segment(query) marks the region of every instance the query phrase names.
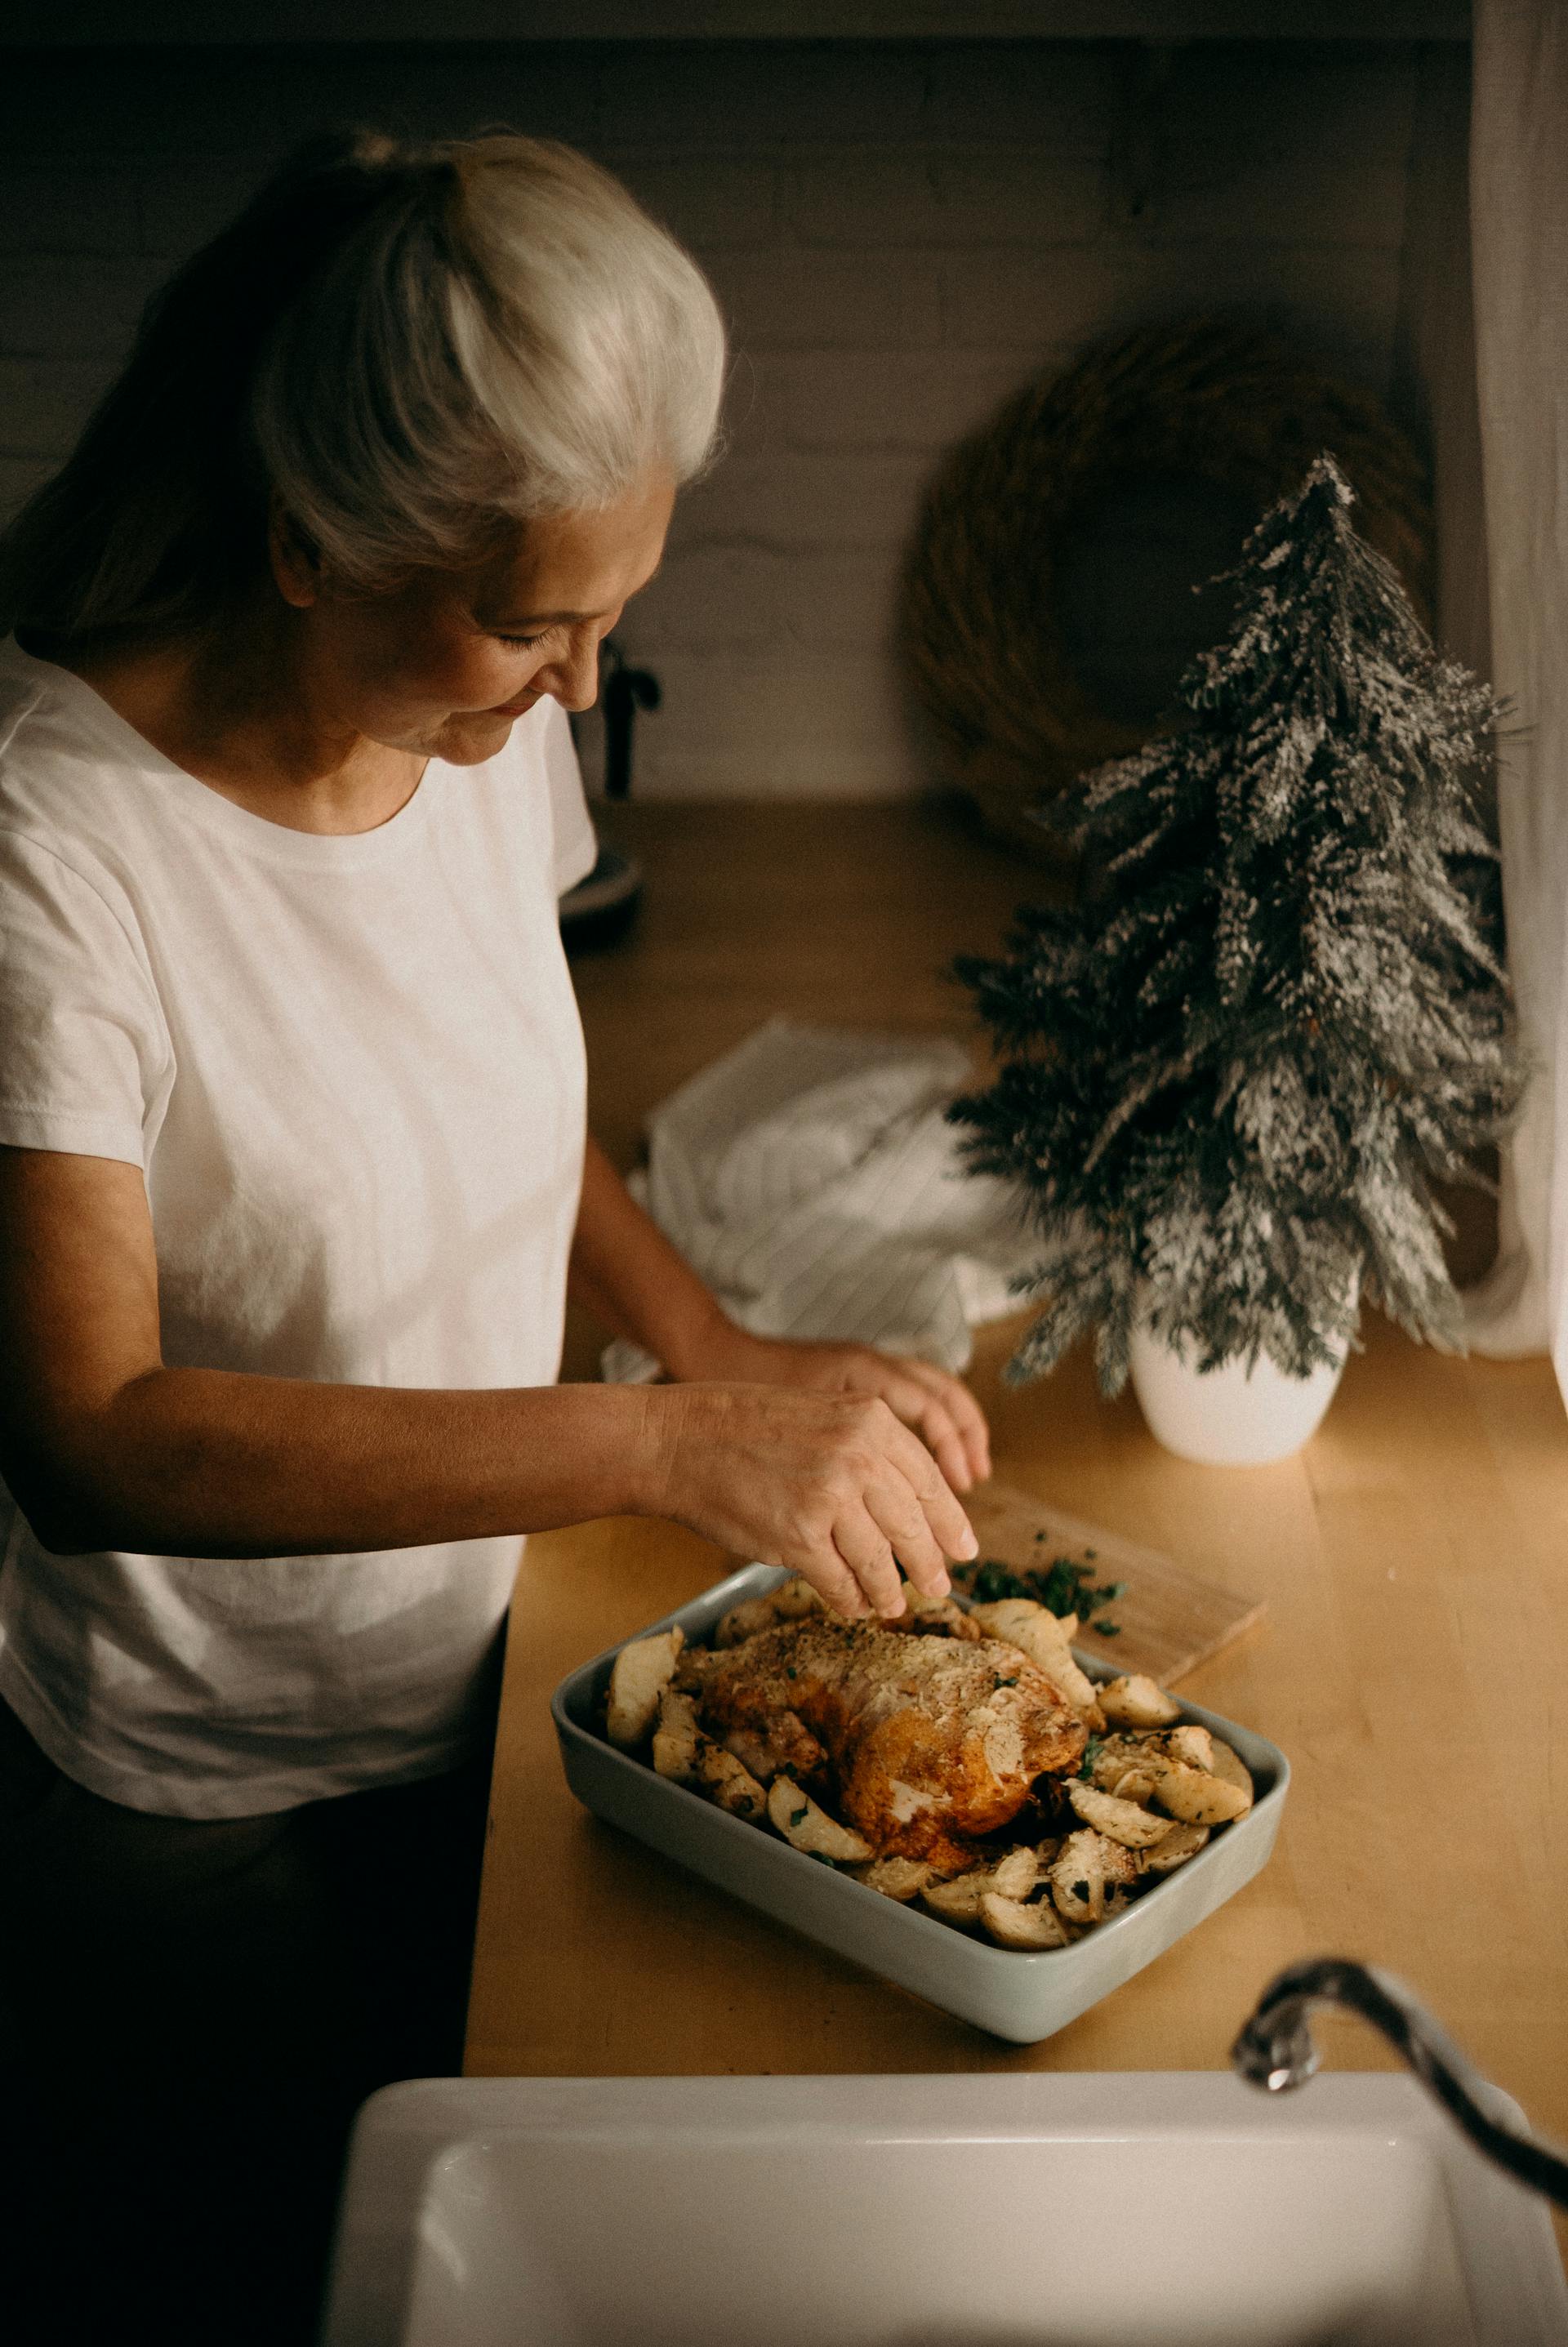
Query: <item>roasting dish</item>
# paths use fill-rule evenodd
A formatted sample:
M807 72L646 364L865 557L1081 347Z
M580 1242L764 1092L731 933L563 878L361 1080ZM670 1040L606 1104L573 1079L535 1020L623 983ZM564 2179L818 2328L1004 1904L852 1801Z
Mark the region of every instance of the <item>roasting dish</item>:
M1240 1755L1254 1782L1255 1806L1177 1871L1151 1887L1123 1911L1070 1946L1027 1954L970 1937L917 1907L900 1905L665 1777L608 1740L602 1717L618 1646L582 1665L561 1683L551 1704L569 1785L588 1809L779 1922L968 2022L1015 2043L1046 2038L1136 1973L1202 1921L1262 1868L1272 1850L1290 1772L1284 1755L1267 1739L1199 1706L1180 1703L1182 1719L1207 1728ZM788 1577L775 1569L753 1564L638 1635L678 1627L689 1644L704 1645L733 1606L774 1592ZM1116 1676L1079 1650L1078 1663L1097 1684Z

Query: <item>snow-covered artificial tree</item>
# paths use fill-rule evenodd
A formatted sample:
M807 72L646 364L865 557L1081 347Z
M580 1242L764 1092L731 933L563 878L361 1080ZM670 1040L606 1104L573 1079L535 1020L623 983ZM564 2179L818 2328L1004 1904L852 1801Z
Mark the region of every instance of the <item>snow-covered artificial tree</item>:
M1091 876L1073 909L1023 909L1003 958L958 962L998 1049L997 1081L952 1108L974 1168L1019 1182L1042 1240L1042 1267L1026 1291L1046 1300L1009 1368L1014 1382L1042 1374L1092 1329L1102 1387L1120 1389L1139 1315L1203 1368L1265 1355L1293 1377L1331 1361L1354 1335L1359 1296L1376 1303L1415 1336L1455 1345L1460 1309L1442 1255L1435 1183L1472 1177L1473 1154L1512 1115L1522 1082L1507 979L1482 934L1464 871L1492 854L1473 812L1500 714L1487 687L1433 651L1394 571L1354 533L1349 485L1327 454L1250 534L1232 579L1237 600L1231 635L1183 678L1179 729L1084 778L1067 815Z

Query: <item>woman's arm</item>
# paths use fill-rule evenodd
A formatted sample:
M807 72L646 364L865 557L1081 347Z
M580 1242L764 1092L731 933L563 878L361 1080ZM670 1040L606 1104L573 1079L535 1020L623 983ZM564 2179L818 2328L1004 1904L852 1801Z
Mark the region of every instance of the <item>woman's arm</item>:
M211 1557L317 1553L431 1543L559 1526L616 1512L670 1515L723 1544L803 1570L843 1611L898 1610L894 1557L923 1588L945 1584L944 1557L973 1554L973 1535L927 1453L886 1409L860 1399L726 1386L627 1389L590 1386L478 1391L431 1391L328 1385L162 1364L152 1229L140 1170L115 1161L5 1148L0 1163L0 1469L41 1541L60 1551L110 1547Z
M899 1419L920 1432L953 1489L961 1492L990 1473L988 1429L979 1405L958 1379L920 1360L886 1356L867 1346L757 1338L729 1319L698 1276L631 1196L602 1151L589 1139L571 1265L571 1294L614 1333L638 1341L675 1379L760 1382L820 1391L856 1392L882 1399Z
M589 1137L569 1272L570 1295L613 1334L632 1339L654 1356L673 1378L700 1377L705 1350L723 1330L733 1327L712 1293L630 1194L600 1146Z

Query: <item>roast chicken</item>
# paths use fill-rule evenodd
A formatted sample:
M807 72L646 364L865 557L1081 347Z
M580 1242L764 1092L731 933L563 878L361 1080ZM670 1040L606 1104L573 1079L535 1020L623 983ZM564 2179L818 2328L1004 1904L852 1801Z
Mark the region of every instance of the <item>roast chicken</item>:
M1024 1807L1038 1778L1075 1768L1085 1748L1088 1729L1042 1669L1015 1645L985 1636L924 1635L816 1614L763 1631L725 1650L687 1657L704 1728L764 1783L781 1774L821 1791L879 1856L925 1860L940 1875L974 1864L971 1841L1008 1825Z

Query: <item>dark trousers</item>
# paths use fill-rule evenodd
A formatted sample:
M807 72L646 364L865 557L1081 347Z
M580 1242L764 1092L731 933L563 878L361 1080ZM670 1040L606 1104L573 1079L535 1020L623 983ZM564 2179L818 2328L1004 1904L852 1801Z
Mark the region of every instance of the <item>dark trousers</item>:
M0 2331L12 2347L304 2347L313 2339L348 2125L364 2096L396 2078L458 2072L486 1816L488 1761L415 1784L338 1797L272 1816L207 1822L151 1816L102 1799L60 1773L0 1704Z

